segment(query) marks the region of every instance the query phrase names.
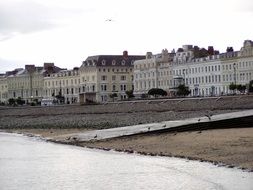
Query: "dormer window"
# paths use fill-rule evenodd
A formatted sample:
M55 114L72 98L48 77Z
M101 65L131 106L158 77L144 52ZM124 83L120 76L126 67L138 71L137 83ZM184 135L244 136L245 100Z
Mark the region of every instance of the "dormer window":
M134 60L132 60L131 63L131 65L134 65Z
M104 60L103 59L101 63L103 64L101 65L106 65L106 61Z
M125 60L122 60L121 64L124 65L125 65Z
M116 65L116 61L114 59L112 62L112 65Z

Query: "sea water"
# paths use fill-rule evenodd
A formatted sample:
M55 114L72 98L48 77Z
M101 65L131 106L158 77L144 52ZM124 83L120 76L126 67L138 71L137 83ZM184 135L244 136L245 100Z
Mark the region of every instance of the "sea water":
M66 145L56 144L43 141L35 138L31 138L16 134L0 133L0 190L17 190L56 189L93 189L97 190L106 189L112 190L129 189L159 189L182 190L186 189L199 190L217 190L221 189L234 190L253 190L253 173L246 172L235 168L228 168L215 166L209 163L203 163L196 161L190 161L183 159L163 157L155 157L132 154L120 153L110 151L109 152Z

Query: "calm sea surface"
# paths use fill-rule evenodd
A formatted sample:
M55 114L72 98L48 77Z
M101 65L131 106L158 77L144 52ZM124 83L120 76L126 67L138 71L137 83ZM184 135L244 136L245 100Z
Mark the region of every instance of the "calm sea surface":
M243 172L237 169L219 167L206 163L202 163L194 161L187 161L182 159L159 157L153 157L130 154L92 150L79 147L49 143L34 138L30 138L14 134L0 133L0 190L9 190L16 189L21 190L52 189L95 189L99 190L104 189L113 189L117 190L124 189L172 189L182 190L186 189L199 190L217 190L221 189L234 190L253 190L253 173Z

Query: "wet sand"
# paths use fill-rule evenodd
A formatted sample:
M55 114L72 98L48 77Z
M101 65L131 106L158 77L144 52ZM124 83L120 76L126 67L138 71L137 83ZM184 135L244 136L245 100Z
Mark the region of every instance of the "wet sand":
M95 148L110 149L129 152L138 152L143 154L169 156L173 156L199 160L208 161L216 163L220 163L241 168L246 168L253 171L253 128L236 128L234 129L226 129L212 130L188 132L175 133L151 134L133 136L113 139L96 142L81 143L78 145L91 147Z
M38 128L40 129L17 129L11 130L13 129L7 129L3 131L14 133L18 133L23 134L30 136L29 135L35 136L39 136L43 138L49 138L56 139L61 138L61 136L69 135L73 133L83 133L92 129L80 128L67 128L62 129L60 128L44 129Z

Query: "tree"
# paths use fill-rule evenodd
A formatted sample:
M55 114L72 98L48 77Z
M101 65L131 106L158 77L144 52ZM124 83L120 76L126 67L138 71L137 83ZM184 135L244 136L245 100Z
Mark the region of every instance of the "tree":
M246 87L247 89L246 85L242 85L242 92L245 93Z
M253 81L252 79L249 83L248 93L249 92L251 92L252 94L253 90Z
M185 96L189 95L191 91L189 89L189 87L188 87L183 84L182 84L178 86L177 91L177 95L180 96Z
M15 105L16 104L16 100L13 98L12 98L8 99L9 106L10 105Z
M116 96L117 97L118 97L117 93L114 93L109 95L110 97L111 99L112 97L113 103Z
M236 86L236 88L239 92L240 90L240 93L244 93L246 89L246 85L242 85L240 84Z
M235 91L237 87L236 84L232 83L229 85L229 90L234 91Z
M133 90L130 90L125 92L128 98L129 99L134 97L133 92Z
M161 96L167 96L167 92L162 89L157 88L153 88L148 91L148 95L150 95L156 97L160 95Z
M18 105L23 105L25 103L24 99L23 101L21 97L18 97L16 101Z

